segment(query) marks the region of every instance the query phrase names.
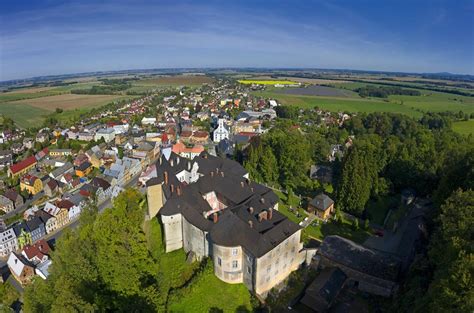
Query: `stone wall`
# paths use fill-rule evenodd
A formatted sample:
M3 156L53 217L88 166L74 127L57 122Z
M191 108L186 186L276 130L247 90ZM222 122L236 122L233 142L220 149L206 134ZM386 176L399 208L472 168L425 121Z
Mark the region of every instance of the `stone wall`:
M170 252L179 249L183 247L183 242L182 221L183 219L181 214L176 214L171 216L167 216L161 215L162 222L164 227L164 231L166 252Z
M207 232L201 230L195 226L190 223L183 217L182 222L183 244L185 252L193 251L199 260L209 255L209 245Z

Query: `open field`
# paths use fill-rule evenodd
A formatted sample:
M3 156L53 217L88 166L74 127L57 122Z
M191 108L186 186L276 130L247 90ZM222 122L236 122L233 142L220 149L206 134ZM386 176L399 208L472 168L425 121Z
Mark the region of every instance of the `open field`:
M25 128L41 125L43 121L45 116L51 112L44 109L39 108L23 104L0 103L0 113L13 119L18 126Z
M350 83L349 81L343 80L320 79L318 78L307 78L293 77L289 77L281 76L283 77L278 77L279 79L297 81L295 82L310 84L317 84L315 85L323 84L327 84L340 83L338 84Z
M279 90L275 88L269 88L264 91L253 92L257 95L268 98L274 98L287 105L296 105L303 108L317 107L328 110L333 111L366 112L385 112L400 113L415 117L420 117L425 112L442 112L446 111L457 112L462 111L469 114L474 112L474 97L463 96L454 94L418 89L422 95L418 96L390 95L387 99L371 97L367 98L360 98L357 93L353 92L355 89L369 85L378 85L369 83L357 82L352 82L348 83L333 83L332 85L343 92L347 92L345 97L336 96L332 97L317 95L317 92L310 96L311 92L304 92L308 95L284 94L289 92L297 94L300 90L312 88L298 88L293 91ZM314 86L314 88L322 88L322 86Z
M124 97L112 95L88 95L66 94L61 95L22 100L6 103L1 105L20 104L24 104L43 109L53 111L57 108L60 108L64 110L69 110L77 108L82 108L86 107L88 108L97 107L108 103L114 100L120 99Z
M286 88L274 91L277 93L285 94L289 95L316 96L343 97L358 97L358 94L352 91L338 88L329 87L313 85L314 86L310 86L303 88Z
M22 88L14 89L14 90L3 93L3 95L18 94L27 94L48 91L56 88L54 87L25 87L27 88Z
M293 81L287 80L238 80L239 83L244 84L249 84L268 85L275 85L279 84L282 85L295 85L299 83Z
M71 119L83 113L86 113L89 109L107 104L115 100L133 98L130 96L104 95L87 95L65 94L48 96L31 99L27 99L15 101L0 103L0 113L13 119L19 126L24 128L40 126L46 116L52 114L56 108L62 108L64 112L55 116L59 120L66 120Z
M374 112L387 112L405 114L414 117L421 117L422 113L401 104L393 102L380 100L359 98L322 97L314 96L303 96L285 95L274 92L256 92L255 94L267 98L272 98L276 99L281 103L285 105L295 105L302 108L311 108L318 107L325 110L332 111L365 112L369 113Z
M474 121L472 118L471 120L465 121L461 121L453 123L452 128L454 131L464 135L468 135L473 134L474 136Z
M201 75L177 75L175 76L162 76L153 78L145 79L134 82L134 85L141 86L174 86L195 86L213 82L213 79L207 76Z

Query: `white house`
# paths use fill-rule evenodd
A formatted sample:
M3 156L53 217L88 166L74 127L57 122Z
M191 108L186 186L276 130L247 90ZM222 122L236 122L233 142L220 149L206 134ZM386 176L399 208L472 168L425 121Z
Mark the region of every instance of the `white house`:
M110 142L115 139L115 130L112 128L108 128L104 129L99 129L96 133L94 137L95 142L96 141L98 141L102 138L104 138L105 142Z
M229 139L229 130L225 127L224 122L226 120L222 119L219 119L218 122L218 127L214 130L213 135L213 141L217 143L224 139Z
M18 243L17 238L13 229L13 227L2 232L0 232L0 256L2 257L6 257L12 252L16 251L18 248Z

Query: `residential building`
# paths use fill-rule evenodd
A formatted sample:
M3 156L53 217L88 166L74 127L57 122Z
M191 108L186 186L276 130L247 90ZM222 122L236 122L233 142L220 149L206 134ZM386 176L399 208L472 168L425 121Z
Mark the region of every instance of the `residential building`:
M0 170L2 170L5 168L10 166L13 162L12 163L13 152L10 150L0 150Z
M13 229L11 228L10 228L0 232L0 257L6 257L12 252L17 250L18 248L18 243L16 235Z
M56 180L61 180L62 177L67 173L74 173L74 168L72 163L68 162L67 162L62 166L57 168L50 173L49 174L50 177Z
M44 222L42 221L40 217L33 215L33 216L29 218L26 222L28 228L31 234L31 239L33 243L35 243L46 235L46 230Z
M60 203L60 202L55 205L49 202L47 202L44 207L43 210L44 211L52 216L56 218L56 228L60 228L68 223L69 221L68 209L65 207L62 208L57 205L62 203Z
M100 129L95 133L94 140L97 141L98 141L103 138L106 143L113 141L115 137L115 130L112 128L108 128L104 129Z
M312 199L308 204L308 211L311 213L315 213L316 216L321 219L326 220L332 216L335 212L334 206L334 202L330 197L323 193L321 193Z
M141 124L144 125L155 125L156 121L156 118L150 117L143 117L142 121L141 119Z
M35 272L33 264L28 261L23 255L12 252L8 259L7 264L13 276L21 285L25 285L29 283L34 276Z
M13 188L11 189L6 190L4 196L12 201L15 209L23 205L24 204L24 200L22 196L14 189Z
M55 231L58 227L58 225L56 217L53 216L47 212L46 212L43 210L39 210L34 214L42 220L45 226L46 232L48 234Z
M85 162L80 165L80 166L76 168L75 172L77 177L84 177L88 175L93 169L92 164L89 162Z
M44 185L44 189L45 195L47 195L49 197L53 197L59 190L59 186L57 181L53 179L48 179L48 180Z
M14 224L12 228L13 228L14 231L17 238L18 245L18 249L22 249L25 245L32 244L32 236L28 227L25 221L22 221L22 222Z
M21 191L25 190L29 193L33 195L37 194L38 193L43 190L43 184L41 180L37 177L33 175L28 174L24 176L23 176L20 181L20 187Z
M18 177L25 174L36 166L37 162L35 156L31 156L17 163L10 166L8 172L8 177Z

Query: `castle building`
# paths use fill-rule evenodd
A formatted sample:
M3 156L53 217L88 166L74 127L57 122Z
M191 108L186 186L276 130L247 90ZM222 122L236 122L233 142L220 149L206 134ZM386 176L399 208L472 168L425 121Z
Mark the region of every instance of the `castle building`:
M220 279L228 283L243 283L253 292L265 298L269 290L281 283L306 259L301 240L301 228L278 211L278 197L271 189L249 180L246 170L237 162L203 153L191 161L171 153L169 158L161 157L156 164L157 176L147 181L147 191L150 219L158 215L164 227L166 253L183 248L185 252L190 253L197 259L208 257L212 258L214 265L214 273Z

